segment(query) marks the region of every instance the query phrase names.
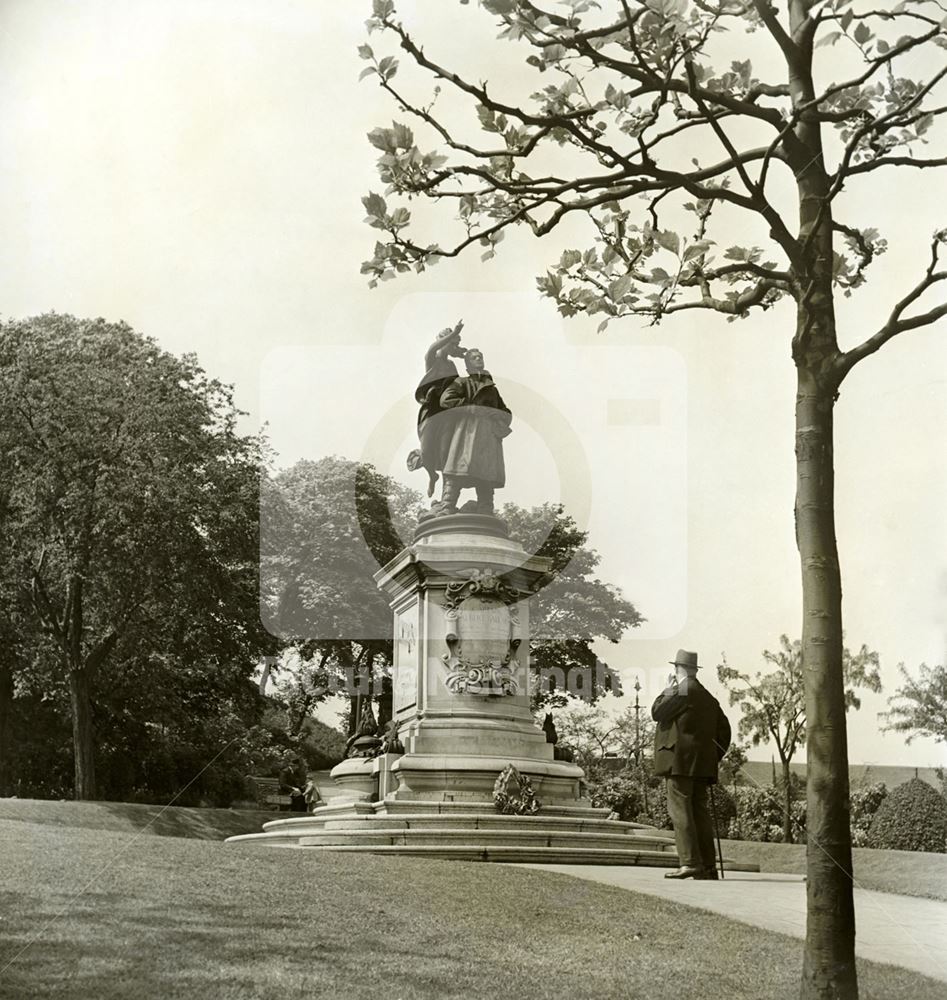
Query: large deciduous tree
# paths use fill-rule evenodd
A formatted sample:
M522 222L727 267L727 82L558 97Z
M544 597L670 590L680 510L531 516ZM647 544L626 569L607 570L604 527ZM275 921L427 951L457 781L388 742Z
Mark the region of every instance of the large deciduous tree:
M934 231L915 280L895 293L889 314L868 336L843 350L836 330L835 299L860 287L886 243L875 229L846 213L842 195L853 187L905 171L943 166L947 159L924 154L925 136L943 112L945 13L939 0L857 4L844 0L623 0L546 4L520 0L481 0L516 53L534 70L538 85L528 98L515 83L503 88L443 62L399 17L393 0L376 0L368 29L394 41L408 57L410 76L391 51L376 52L374 37L360 48L365 70L390 96L403 119L370 134L385 192L364 198L367 218L380 237L363 269L373 283L477 247L488 258L509 228L518 226L542 238L566 220L585 220L593 246L564 252L538 283L564 314L600 314L604 322L631 315L655 323L675 313L703 309L738 318L787 298L795 305L795 323L785 340L796 371L796 531L803 585L802 637L808 743L808 916L802 994L806 998L856 997L840 580L834 520L833 412L842 384L852 368L897 336L947 316L947 304L930 304L925 293L947 277L941 258L946 232ZM435 238L418 233L405 201L422 197L446 205L458 228L450 235L446 217ZM723 31L737 32L762 58L719 65ZM889 183L877 197L897 196Z
M618 675L598 658L593 648L595 641L618 642L628 630L641 624L645 619L617 588L597 578L594 573L601 559L597 551L588 546L588 535L559 504L545 504L528 510L507 502L499 513L509 526L511 536L529 552L551 560L550 579L530 603L530 658L534 709L565 705L570 694L592 703L607 692L622 693Z
M182 696L205 700L236 671L232 693L250 676L255 660L274 644L259 624L257 580L258 542L258 484L262 459L260 441L239 435L230 388L208 377L192 356L175 358L125 324L49 314L0 326L0 425L3 429L4 529L10 538L5 586L15 582L30 628L21 622L20 636L38 650L33 663L47 669L68 691L74 746L74 795L82 800L96 796L96 707L129 682L129 696L147 684L154 710L161 690L152 680L170 670ZM106 676L110 667L121 671L121 679ZM137 669L142 684L128 681Z
M350 735L361 718L362 698L388 694L383 678L392 664L391 614L387 601L374 584L373 575L406 545L421 507L421 496L365 464L329 455L318 460L302 460L264 483L261 564L263 611L268 628L293 650L297 659L287 659L281 680L282 696L288 704L290 728L298 732L313 708L332 693L348 693L350 699L349 728Z
M782 634L778 651L763 650L762 657L773 669L754 676L729 665L725 659L717 668L719 680L730 690L730 705L740 705L742 712L738 728L739 736L756 745L773 741L779 755L783 781L783 836L785 842L792 842L792 808L791 763L796 751L806 743L806 710L801 642ZM842 661L846 708L859 709L861 702L855 689L862 687L878 693L881 689L878 654L863 646L854 654L843 646Z

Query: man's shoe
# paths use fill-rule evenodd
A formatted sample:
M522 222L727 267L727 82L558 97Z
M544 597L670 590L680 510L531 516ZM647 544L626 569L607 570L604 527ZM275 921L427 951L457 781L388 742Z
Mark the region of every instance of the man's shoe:
M695 876L695 880L719 880L719 875L715 867L714 869L705 869L699 874Z
M699 868L687 866L684 866L676 870L664 873L664 877L668 879L681 879L696 878L701 875L703 870Z

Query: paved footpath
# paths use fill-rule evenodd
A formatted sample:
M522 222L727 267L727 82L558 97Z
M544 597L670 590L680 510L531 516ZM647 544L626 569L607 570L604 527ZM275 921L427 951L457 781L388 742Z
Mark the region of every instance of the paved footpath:
M557 872L657 896L721 914L738 921L801 938L805 935L806 890L802 876L766 873L727 872L724 881L704 882L665 880L662 869L644 867L528 864L521 867ZM910 969L932 978L947 982L947 902L912 897L855 888L856 927L856 954L866 959Z

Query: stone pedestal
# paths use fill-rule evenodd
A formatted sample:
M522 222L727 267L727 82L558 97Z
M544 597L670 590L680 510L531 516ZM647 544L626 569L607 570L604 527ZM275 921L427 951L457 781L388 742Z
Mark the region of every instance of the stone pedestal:
M414 543L374 576L378 585L390 599L394 617L393 711L406 752L390 769L398 785L384 797L389 801L492 802L493 785L500 771L510 762L530 778L541 804L589 806L580 796L581 768L554 760L552 747L530 713L529 638L529 599L549 571L549 560L533 557L508 538L504 523L493 517L460 513L421 524Z
M373 759L356 757L344 760L333 768L330 774L333 780L345 793L344 797L345 801L355 801L372 802L377 796L377 774Z

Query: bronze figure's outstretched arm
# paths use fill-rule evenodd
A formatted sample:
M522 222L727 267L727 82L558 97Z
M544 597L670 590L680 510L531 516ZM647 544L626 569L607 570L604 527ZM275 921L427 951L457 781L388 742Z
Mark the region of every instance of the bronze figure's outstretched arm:
M449 356L457 356L462 357L465 352L459 345L464 320L460 319L454 328L446 328L440 332L425 354L425 369L429 370L433 367L435 360Z

